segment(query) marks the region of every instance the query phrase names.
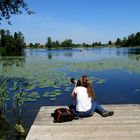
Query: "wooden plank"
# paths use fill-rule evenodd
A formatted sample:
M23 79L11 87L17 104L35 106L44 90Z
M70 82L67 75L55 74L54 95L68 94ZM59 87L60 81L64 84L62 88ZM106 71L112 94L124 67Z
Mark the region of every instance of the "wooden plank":
M112 110L115 112L113 116L104 118L99 115L99 114L95 113L92 117L79 119L80 120L74 120L70 122L60 123L53 123L53 117L52 119L51 114L56 108L63 107L61 106L57 106L41 107L41 108L32 126L26 139L27 140L46 140L44 139L51 140L86 140L84 139L93 140L102 140L100 139L107 140L136 140L140 139L140 105L132 105L128 104L130 105L104 105L104 107L108 110Z

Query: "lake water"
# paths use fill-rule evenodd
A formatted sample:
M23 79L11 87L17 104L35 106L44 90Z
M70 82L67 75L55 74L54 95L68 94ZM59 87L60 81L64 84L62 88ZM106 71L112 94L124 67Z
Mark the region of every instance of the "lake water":
M60 80L66 77L64 80L70 80L71 77L78 78L83 75L88 75L93 82L97 100L102 104L131 103L140 103L140 90L140 48L114 48L86 49L82 49L78 48L76 49L62 50L58 50L32 49L34 50L27 49L25 50L26 58L25 64L34 63L37 67L37 65L41 67L38 69L43 69L44 64L46 61L54 63L55 71L53 67L52 69L53 73L50 78L53 79L57 78L57 80ZM68 93L64 93L62 86L74 86L71 84L67 84L69 81L65 81L65 82L61 84L60 90L62 94L58 96L57 100L51 102L51 105L69 104L69 94L70 90L68 90ZM64 98L65 94L67 95L66 99L61 102L60 98ZM61 78L61 72L65 74ZM54 74L60 72L57 76ZM40 61L43 65L39 65ZM46 80L48 75L47 74L45 78ZM48 66L50 64L45 64ZM65 84L66 83L66 85L62 85ZM41 89L44 90L46 89Z
M78 48L73 49L61 49L57 50L35 49L25 49L23 57L0 57L0 73L6 77L10 79L7 85L8 87L10 100L8 102L8 108L10 111L13 101L13 91L15 80L17 86L21 81L26 83L26 86L22 86L22 90L24 93L23 98L25 99L23 108L22 113L22 119L28 131L38 111L41 106L64 105L70 105L72 102L70 95L73 88L73 84L71 84L70 79L73 77L79 79L83 75L88 75L93 84L94 89L96 96L96 101L102 104L140 104L140 48L99 48L95 49L89 48L84 49ZM8 113L8 118L14 118L13 113Z

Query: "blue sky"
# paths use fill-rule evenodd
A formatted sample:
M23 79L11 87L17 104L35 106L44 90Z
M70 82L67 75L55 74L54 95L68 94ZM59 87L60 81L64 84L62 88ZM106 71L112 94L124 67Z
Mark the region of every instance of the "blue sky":
M14 32L21 31L25 38L26 43L33 43L38 42L43 44L47 41L47 37L50 36L53 41L63 41L66 39L72 39L74 43L92 43L96 41L100 41L103 43L107 43L109 40L114 41L119 37L121 38L126 37L132 33L135 33L140 31L140 0L26 0L31 10L35 11L37 13L30 16L26 14L13 16L11 17L12 26L8 25L4 20L0 26L0 28L5 29L9 29L12 35Z

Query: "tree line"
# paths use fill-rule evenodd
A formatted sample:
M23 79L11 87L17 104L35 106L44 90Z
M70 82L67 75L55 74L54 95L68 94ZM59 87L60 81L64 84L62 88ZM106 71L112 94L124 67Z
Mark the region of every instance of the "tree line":
M1 29L0 32L0 54L3 55L21 55L23 48L24 48L26 47L26 43L25 43L23 34L20 32L15 32L14 35L11 35L10 31L8 30Z
M100 42L94 42L91 44L84 43L80 44L74 44L72 40L70 39L65 40L62 42L57 41L53 41L51 37L48 37L47 39L47 43L46 41L45 45L40 45L39 43L35 43L35 44L30 43L27 47L32 48L37 48L41 47L42 49L42 47L50 49L53 48L66 48L81 47L103 47L108 45L114 47L129 47L140 46L140 32L137 32L135 35L134 33L128 36L129 37L124 37L123 39L117 38L116 41L112 42L110 39L110 42L109 40L107 44L103 44Z
M83 47L103 47L108 45L111 47L119 47L140 46L140 32L135 33L137 34L132 34L127 37L122 38L124 39L117 38L115 42L113 42L110 40L107 44L103 44L100 42L94 42L91 44L84 43L80 44L75 44L71 39L67 39L61 42L57 41L53 41L51 37L48 37L45 44L41 45L40 43L31 43L27 45L26 45L25 41L24 36L21 32L15 32L12 36L9 30L0 29L0 54L3 55L21 55L23 49L27 47L30 48L45 48L49 49L56 48L66 48Z
M135 35L134 33L128 36L129 37L124 37L123 39L117 38L115 42L112 43L112 41L110 41L109 40L108 45L114 45L122 47L129 47L140 46L140 32L137 32Z
M74 42L70 39L65 39L64 41L60 42L57 40L58 41L53 41L51 37L48 37L46 43L43 45L42 45L39 43L33 43L35 44L31 43L28 45L26 46L29 48L49 48L47 49L56 48L68 48L83 47L96 47L94 46L98 47L104 45L100 43L102 42L94 42L91 44L84 43L80 44L78 44L72 43Z

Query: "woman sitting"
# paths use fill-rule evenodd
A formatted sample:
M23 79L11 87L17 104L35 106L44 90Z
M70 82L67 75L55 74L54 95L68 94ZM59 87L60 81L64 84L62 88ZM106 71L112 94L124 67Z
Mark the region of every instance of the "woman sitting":
M73 113L75 115L75 119L78 119L80 117L89 117L93 115L94 113L95 112L96 112L103 116L104 117L111 116L115 113L112 111L106 111L103 107L102 109L101 105L94 101L95 96L94 92L92 88L92 86L87 76L83 76L80 78L80 82L76 83L75 82L75 86L71 95L72 98L76 98L77 103L76 106L71 105L70 108L70 109Z

